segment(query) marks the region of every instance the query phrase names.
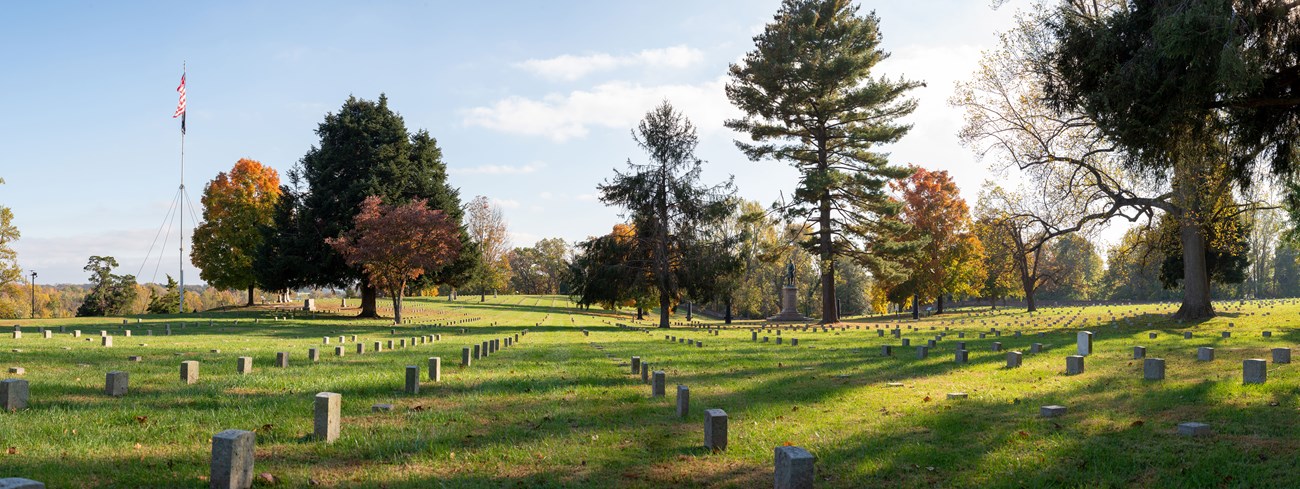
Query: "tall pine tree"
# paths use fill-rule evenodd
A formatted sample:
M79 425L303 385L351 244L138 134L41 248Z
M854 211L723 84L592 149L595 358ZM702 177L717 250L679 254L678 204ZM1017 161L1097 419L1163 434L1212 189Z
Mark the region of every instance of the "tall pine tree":
M906 92L923 84L915 81L873 78L871 70L889 55L880 49L881 36L875 14L861 16L849 0L785 0L774 19L755 40L755 50L748 53L742 62L729 67L732 80L725 90L731 102L747 114L745 118L727 121L727 127L748 134L754 143L735 143L753 161L769 158L789 162L802 173L792 200L781 207L786 217L811 222L816 227L806 234L805 247L819 257L823 323L839 321L835 300L835 261L842 257L857 259L876 272L892 272L898 267L888 258L910 245L896 238L904 231L896 217L900 206L885 193L887 181L907 177L908 168L890 165L886 154L878 151L877 146L899 141L911 127L896 121L916 109L916 101L905 97Z

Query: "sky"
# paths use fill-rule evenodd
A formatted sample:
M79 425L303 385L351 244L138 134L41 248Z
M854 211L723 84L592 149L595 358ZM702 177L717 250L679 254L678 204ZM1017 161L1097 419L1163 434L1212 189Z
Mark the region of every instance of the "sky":
M204 184L245 157L286 172L319 140L313 130L351 95L372 100L385 93L410 130L427 129L437 140L463 203L482 194L503 208L515 247L556 236L572 242L607 233L621 215L598 202L596 186L630 161L646 161L629 132L659 101L668 100L698 127L706 184L734 177L740 196L769 205L794 189L797 173L784 162L749 161L732 143L741 136L723 127L723 121L740 115L723 94L728 65L741 59L777 10L780 0L736 0L631 2L586 0L542 2L75 2L21 2L5 4L0 19L0 93L8 94L0 122L0 204L12 208L22 238L14 244L22 268L39 272L38 283L86 283L83 267L91 255L115 256L121 273L136 274L142 282L162 282L179 267L175 214L166 244L160 236L181 181L181 142L178 119L172 119L183 65L187 74L188 117L184 153L185 207L199 204ZM947 104L955 82L966 79L1027 0L1012 1L994 10L986 0L859 1L863 12L876 11L890 58L876 66L877 75L924 81L927 85L912 92L920 108L905 120L914 127L901 142L883 148L894 162L950 171L972 208L981 183L996 176L957 140L963 113ZM188 235L201 209L185 210L185 283L198 283L200 274L188 261Z

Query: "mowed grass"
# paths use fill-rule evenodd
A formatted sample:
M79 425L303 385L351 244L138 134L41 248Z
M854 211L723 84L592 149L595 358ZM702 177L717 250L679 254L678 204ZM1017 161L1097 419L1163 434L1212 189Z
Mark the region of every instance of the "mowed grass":
M23 367L31 387L30 409L0 414L0 477L22 476L56 487L206 487L212 434L232 428L257 432L256 473L271 473L280 487L770 487L774 447L790 442L817 455L817 487L1276 487L1300 476L1294 462L1300 443L1300 376L1292 365L1272 363L1269 349L1296 345L1300 302L1218 303L1220 317L1196 325L1167 321L1168 304L1049 309L1031 316L1021 311L961 311L916 322L898 317L852 320L831 331L802 331L762 332L769 342L750 341L752 324L737 324L716 334L691 328L636 330L628 314L574 309L564 297L464 296L458 301L409 298L407 315L415 324L399 326L327 314L274 321L288 312L247 310L190 317L144 317L123 327L121 318L5 321L25 326L22 340L0 327L0 368ZM341 439L331 445L311 440L313 395L324 390L343 394ZM729 414L729 447L714 454L702 447L703 410L720 407ZM519 344L461 369L461 347L526 331ZM634 354L667 376L668 396L656 399L627 365ZM1097 333L1083 375L1065 376L1065 356L1075 354L1075 333L1083 328ZM1142 360L1132 360L1133 345L1167 361L1166 381L1142 381ZM130 393L121 399L104 396L104 376L111 369L130 372ZM439 333L439 342L374 354L372 343ZM1269 359L1267 384L1242 385L1242 359ZM1184 420L1209 423L1215 434L1196 439L1177 436L1175 426ZM420 365L423 381L418 396L402 392L405 365ZM692 411L686 419L675 416L674 385L689 385ZM201 361L200 381L192 386L178 380L182 360ZM1022 368L1005 369L1005 352L991 351L994 341L1025 354ZM344 357L333 356L339 335L354 335L367 346L362 356L348 340ZM427 358L442 357L443 382L427 381ZM1063 418L1039 418L1040 405L1067 405ZM915 347L946 331L926 359L918 359ZM971 362L958 366L953 353L958 341L966 342ZM875 330L900 326L909 348ZM254 372L236 374L236 358L253 356ZM1214 362L1196 362L1199 346L1216 347ZM705 342L702 348L667 342L665 334ZM290 368L273 367L276 351L291 352ZM100 347L99 330L111 331L114 347ZM392 413L371 412L375 403L393 403ZM307 362L307 349L320 348L320 362ZM57 331L51 340L35 332L40 325ZM882 357L880 345L895 345L893 357ZM949 392L967 392L969 399L947 400ZM1028 353L1035 342L1045 344L1041 354ZM432 327L454 319L463 325Z

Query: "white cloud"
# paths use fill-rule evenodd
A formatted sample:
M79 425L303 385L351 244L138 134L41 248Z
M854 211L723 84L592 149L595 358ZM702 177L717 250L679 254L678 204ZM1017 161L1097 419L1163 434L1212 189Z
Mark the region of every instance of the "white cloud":
M448 173L453 175L476 174L501 175L530 174L534 173L546 167L545 162L532 162L527 164L515 166L509 165L484 165L475 167L463 168L449 168Z
M518 247L527 247L535 245L535 243L541 239L538 235L532 233L524 232L509 231L510 240L513 246Z
M549 200L553 198L553 194L551 192L545 191L538 194L540 198L545 200Z
M665 48L644 50L634 54L618 56L605 53L586 55L563 55L546 59L532 59L516 64L515 66L547 79L559 81L573 81L595 72L608 71L631 66L639 66L647 68L660 68L681 69L703 61L704 55L700 50L681 45Z
M492 199L493 204L504 209L516 209L521 207L521 203L516 200L510 199Z
M597 196L593 194L580 194L575 197L576 200L581 201L587 202L592 201L597 201Z
M553 93L538 99L510 97L495 102L489 106L472 108L465 112L464 123L508 133L541 136L559 142L585 137L593 126L624 129L633 127L646 113L663 100L668 100L679 110L688 116L701 132L723 130L723 120L741 115L726 98L724 90L727 78L721 77L704 83L649 86L623 81L604 83L587 90L577 90L565 94Z

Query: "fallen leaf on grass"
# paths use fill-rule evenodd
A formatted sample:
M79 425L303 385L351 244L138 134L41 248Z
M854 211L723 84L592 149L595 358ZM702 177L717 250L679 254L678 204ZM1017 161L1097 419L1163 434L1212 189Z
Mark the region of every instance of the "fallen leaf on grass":
M7 452L7 454L12 455L16 455L17 453L17 448L15 447L8 447Z
M931 401L931 397L929 396L927 396L923 398L923 402L929 402Z
M148 420L148 416L135 416L135 420L140 424L145 424Z
M1130 426L1136 428L1136 427L1140 427L1144 425L1144 421L1142 420L1136 420L1131 423Z
M1029 436L1029 434L1027 432L1023 431L1018 431L1018 435L1022 438L1028 438Z
M269 484L276 484L278 481L278 479L270 473L266 472L259 474L258 478Z

